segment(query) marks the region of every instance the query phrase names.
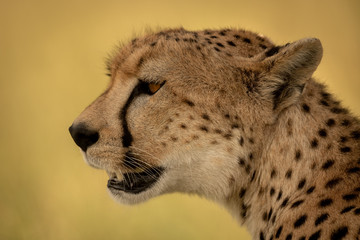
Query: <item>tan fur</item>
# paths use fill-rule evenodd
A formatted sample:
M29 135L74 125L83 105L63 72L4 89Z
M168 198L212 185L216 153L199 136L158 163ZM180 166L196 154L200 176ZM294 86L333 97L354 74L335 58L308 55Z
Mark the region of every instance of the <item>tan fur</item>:
M271 41L254 33L242 30L229 30L190 32L183 29L173 29L144 36L117 50L108 64L111 75L111 83L107 91L93 103L75 120L74 125L82 123L99 133L100 139L86 150L85 159L92 166L106 170L111 175L134 171L123 163L125 151L131 150L146 166L161 166L165 169L159 180L149 189L138 194L132 194L119 191L109 191L118 201L129 204L141 202L162 194L174 192L194 193L225 205L240 223L245 224L255 239L360 239L360 175L359 122L330 95L323 86L311 78L322 58L322 49L319 39L305 39L283 46L276 47ZM165 83L154 95L141 94L132 101L126 113L126 121L133 140L128 148L122 148L123 128L120 113L131 93L140 80L144 82Z

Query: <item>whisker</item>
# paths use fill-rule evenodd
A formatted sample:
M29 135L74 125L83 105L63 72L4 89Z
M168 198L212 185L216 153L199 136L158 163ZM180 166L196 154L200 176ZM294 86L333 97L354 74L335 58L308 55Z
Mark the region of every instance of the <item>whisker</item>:
M130 160L134 160L131 162L124 162L127 163L131 164L131 166L137 167L141 169L142 170L147 170L147 168L151 168L155 170L155 171L157 170L153 168L155 167L150 164L140 159L135 157L136 156L128 156L127 154L126 159ZM160 172L158 171L156 172L160 174ZM135 155L134 153L133 155Z
M125 162L125 164L124 165L128 167L130 166L133 167L138 167L150 177L154 179L158 178L155 176L161 174L161 172L155 168L143 168L143 166L141 165L139 165L138 161L141 161L138 159L136 159L132 157L126 156L128 159L133 160L137 160L137 161L129 163L130 162ZM129 172L132 174L136 175L136 173ZM142 177L141 174L140 176Z
M142 153L146 154L156 160L161 161L161 159L146 151L137 147L133 146L130 147L137 151L141 151ZM136 151L135 154L137 154Z

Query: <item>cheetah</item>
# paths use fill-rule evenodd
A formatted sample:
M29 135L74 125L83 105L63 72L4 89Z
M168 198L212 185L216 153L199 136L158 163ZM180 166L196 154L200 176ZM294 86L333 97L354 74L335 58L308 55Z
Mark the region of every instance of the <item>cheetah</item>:
M136 204L162 194L177 192L196 194L225 206L239 223L246 226L253 238L263 240L284 239L288 240L345 239L360 239L360 122L328 92L325 86L311 77L322 59L322 45L318 39L309 38L278 46L266 37L246 30L233 29L190 31L180 28L150 33L118 48L107 63L111 80L106 91L80 114L69 129L72 137L83 153L85 160L90 166L105 170L109 176L107 187L110 194L115 200L125 204Z

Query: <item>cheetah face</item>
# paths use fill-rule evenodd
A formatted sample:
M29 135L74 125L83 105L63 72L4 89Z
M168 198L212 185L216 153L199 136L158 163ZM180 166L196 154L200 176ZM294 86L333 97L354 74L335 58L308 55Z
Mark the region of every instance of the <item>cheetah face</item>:
M193 45L197 42L210 42L206 36L207 31L195 34L181 30L173 30L165 34L155 34L133 42L121 49L109 64L111 75L111 82L107 90L82 112L69 129L73 138L82 151L86 162L93 167L105 170L109 176L107 187L111 195L120 202L129 204L142 202L160 194L175 192L195 193L217 201L222 201L232 192L228 182L246 178L238 167L239 155L254 158L255 147L260 147L264 126L269 125L281 109L292 103L284 100L282 96L299 95L296 86L300 86L304 83L293 83L295 90L288 90L289 84L284 86L279 77L286 66L274 67L277 57L282 65L284 61L283 55L294 56L292 49L299 49L299 46L291 46L281 52L269 42L252 33L246 33L246 41L239 41L239 35L235 34L235 40L219 42L215 48L203 45ZM246 48L250 41L260 41L256 47ZM277 87L289 91L285 94L276 91ZM300 62L298 65L304 68L311 64ZM189 41L190 37L198 36L198 40ZM179 36L185 37L183 42L178 42ZM308 71L302 70L303 75L314 70L312 68ZM297 67L296 62L292 62L291 67ZM272 49L265 51L266 45ZM295 55L296 61L302 59ZM257 132L256 139L253 132Z
M232 158L230 162L221 159L229 154L232 145L238 144L235 135L239 135L239 130L237 125L228 118L228 124L233 126L232 130L222 128L222 122L225 117L226 113L219 117L215 108L209 108L207 101L200 101L193 97L191 99L178 90L176 80L163 80L156 82L141 77L121 78L113 80L108 90L104 93L80 115L71 127L70 131L75 141L82 151L86 161L90 166L106 170L109 176L107 187L113 197L123 203L137 203L161 194L177 191L190 193L209 194L202 189L214 189L213 191L227 191L222 186L230 174L220 169L235 168L237 159ZM235 119L235 115L228 117ZM219 152L223 157L219 157Z

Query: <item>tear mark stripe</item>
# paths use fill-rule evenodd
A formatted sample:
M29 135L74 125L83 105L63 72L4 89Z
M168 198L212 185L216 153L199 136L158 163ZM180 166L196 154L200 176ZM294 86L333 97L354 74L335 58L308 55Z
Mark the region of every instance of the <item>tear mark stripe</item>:
M130 95L123 108L121 109L120 114L120 119L122 123L123 133L122 140L122 144L124 148L129 147L131 144L133 140L133 138L129 130L126 117L127 111L133 100L140 95L144 93L146 93L144 86L145 83L140 81L139 82L136 86L135 86Z

